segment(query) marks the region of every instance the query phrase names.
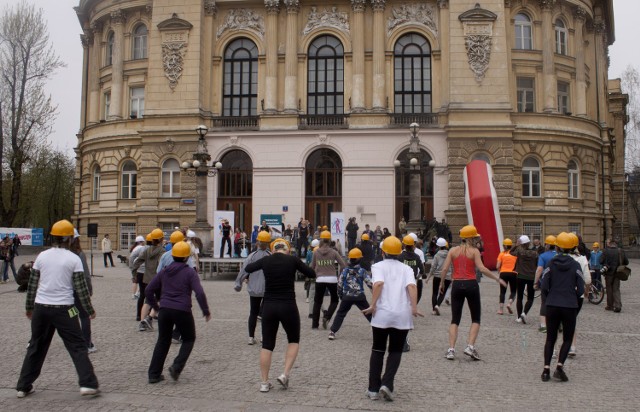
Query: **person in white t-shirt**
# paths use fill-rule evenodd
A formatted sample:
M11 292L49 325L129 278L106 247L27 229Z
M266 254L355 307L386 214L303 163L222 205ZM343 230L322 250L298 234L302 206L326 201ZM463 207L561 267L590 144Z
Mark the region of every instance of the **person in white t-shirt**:
M26 317L31 320L31 336L16 388L18 398L22 398L34 392L33 383L39 376L55 331L57 331L72 359L78 375L81 395L94 395L98 393L98 382L88 355L88 350L78 319L79 312L74 303L74 290L82 307L88 314L91 319L95 319L95 311L92 306L82 263L80 257L69 250L69 246L74 234L73 224L66 220L61 220L53 225L50 233L55 247L40 253L33 264L26 297Z
M393 400L394 378L400 364L403 349L409 330L413 329L413 316L424 316L417 310L417 289L413 269L396 259L402 253L402 243L396 236L389 236L382 243L382 249L384 260L373 265L372 270L373 291L371 306L363 311L364 314L372 314L371 327L372 325L373 342L370 360L369 381L367 396L371 399L377 399L381 396L388 401ZM388 353L385 372L382 376L384 356L388 344Z

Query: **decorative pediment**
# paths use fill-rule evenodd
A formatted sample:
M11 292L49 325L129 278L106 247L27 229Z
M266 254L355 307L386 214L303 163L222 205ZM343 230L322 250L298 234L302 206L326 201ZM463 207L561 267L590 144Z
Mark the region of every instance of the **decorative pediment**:
M173 30L190 30L193 26L191 23L183 19L179 18L177 14L173 12L172 18L160 22L157 26L160 31Z
M256 33L263 38L265 33L264 17L256 13L250 9L231 9L227 14L222 25L218 28L217 35L218 39L225 31L250 30Z
M398 7L393 7L391 12L392 16L388 20L388 25L387 29L389 34L397 27L407 24L415 23L420 24L425 26L435 34L437 34L438 30L436 22L436 17L433 8L430 4L418 3L414 3L412 4L403 4Z
M481 8L479 3L476 3L474 9L469 10L459 15L459 20L463 22L467 21L480 22L484 21L487 22L494 22L497 18L496 14L488 10Z

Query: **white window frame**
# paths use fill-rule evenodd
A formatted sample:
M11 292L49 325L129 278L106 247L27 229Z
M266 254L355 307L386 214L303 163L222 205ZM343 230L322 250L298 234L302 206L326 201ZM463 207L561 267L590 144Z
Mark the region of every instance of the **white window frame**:
M113 52L115 40L115 34L112 30L107 34L107 38L105 52L105 66L109 66L113 64Z
M93 174L92 181L93 179L92 196L92 200L95 201L99 201L100 199L100 195L101 175L101 171L100 167L96 165L93 170Z
M132 56L133 60L143 59L147 59L147 53L148 31L146 25L143 23L139 23L133 31ZM144 28L144 32L139 32L140 28Z
M525 50L533 50L533 26L530 17L526 14L522 13L518 13L515 17L514 21L515 41L516 42L515 47L516 49ZM525 19L519 19L522 15Z
M568 232L570 233L581 234L581 223L568 223Z
M567 114L571 113L570 90L570 83L563 81L557 81L557 93L558 107L558 111L563 114Z
M568 197L571 199L579 199L580 193L579 187L580 181L580 171L577 162L574 160L570 160L568 164Z
M181 175L180 163L175 158L169 158L163 162L161 170L161 197L180 197ZM172 165L168 165L168 163L175 163ZM168 190L164 190L166 186Z
M144 113L145 89L143 85L142 87L130 87L130 117L133 119L139 118L143 118Z
M557 19L554 26L555 30L556 53L562 55L568 55L568 31L565 24L561 19Z
M119 250L123 250L128 251L135 242L136 234L136 223L120 223L119 246Z
M137 195L137 167L134 161L129 160L124 163L122 167L121 178L121 199L135 199ZM133 169L125 169L132 164Z
M522 169L522 196L528 198L539 198L541 195L541 170L539 161L533 157L528 157L524 159ZM529 159L533 160L537 163L537 167L531 166L525 166L525 164ZM534 182L534 178L537 174L538 182L536 183ZM537 189L537 194L535 193L535 189Z
M521 113L530 113L535 112L535 79L531 77L517 77L516 81L517 85L517 111ZM525 84L525 82L530 82L530 84Z
M111 97L111 93L110 91L104 93L104 119L108 121L110 113Z

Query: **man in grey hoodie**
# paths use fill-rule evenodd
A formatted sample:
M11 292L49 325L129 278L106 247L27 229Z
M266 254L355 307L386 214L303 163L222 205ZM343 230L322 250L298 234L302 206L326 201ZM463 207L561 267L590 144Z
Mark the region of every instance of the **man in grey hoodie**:
M327 329L328 323L335 311L338 305L337 283L338 281L337 273L341 273L346 266L345 262L337 251L330 247L331 239L331 233L328 231L322 231L320 235L320 247L314 252L311 264L311 268L317 273L316 282L313 313L312 320L312 329L318 329L319 323L320 312L325 292L328 288L331 296L331 301L329 306L323 317L323 329ZM336 272L336 262L340 268Z
M272 255L268 249L271 239L269 232L261 231L257 237L257 249L248 255L235 281L234 290L240 292L242 288L242 284L248 277L247 289L250 299L250 312L248 320L248 329L249 335L248 344L253 345L257 343L255 336L255 331L257 323L257 319L260 313L265 289L265 279L262 269L255 271L251 277L247 271L246 273L245 267L250 264L258 261L267 256Z

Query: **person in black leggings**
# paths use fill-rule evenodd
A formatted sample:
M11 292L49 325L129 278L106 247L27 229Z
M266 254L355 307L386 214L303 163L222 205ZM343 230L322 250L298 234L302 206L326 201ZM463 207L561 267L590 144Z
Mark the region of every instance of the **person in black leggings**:
M517 311L517 323L527 324L527 315L534 302L534 285L535 273L537 266L538 252L534 249L530 249L530 240L528 236L522 235L519 239L519 245L513 249L510 254L517 257L515 271L517 274L517 299L516 303ZM527 294L527 300L523 307L524 292L526 288Z
M447 241L443 238L437 238L436 245L439 249L434 255L429 276L429 277L433 277L432 292L432 314L439 316L440 312L439 306L441 305L448 289L451 283L451 268L447 273L443 274L440 272L448 254ZM444 292L440 294L440 288L441 282L444 282ZM428 283L428 280L424 283Z
M568 254L573 247L573 241L567 233L562 233L556 237L556 244L559 253L551 260L542 275L541 284L541 289L546 298L547 324L547 333L544 351L544 367L541 379L546 382L550 380L550 364L560 325L563 331L563 342L558 357L557 367L552 377L561 381L569 381L563 367L569 352L575 330L578 307L578 299L584 292L585 284L581 272L580 264Z
M510 315L512 312L511 305L516 295L517 283L517 275L514 271L517 258L509 253L512 246L512 239L505 238L503 242L504 251L499 254L496 268L500 274L500 279L504 280L508 285L510 290L509 300L506 308ZM498 314L502 315L503 311L507 288L508 287L500 285L499 306Z
M290 244L286 240L278 238L271 243L272 254L248 265L243 269L250 275L259 270L263 271L265 279L265 288L263 304L262 327L262 347L260 356L261 380L260 392L268 392L272 386L269 380L269 372L279 324L281 323L287 335L288 343L286 352L284 373L276 379L284 389L288 388L290 373L299 351L300 331L300 318L295 299L295 287L296 271L299 271L307 277L312 278L316 276L315 271L302 262L299 258L290 255Z

